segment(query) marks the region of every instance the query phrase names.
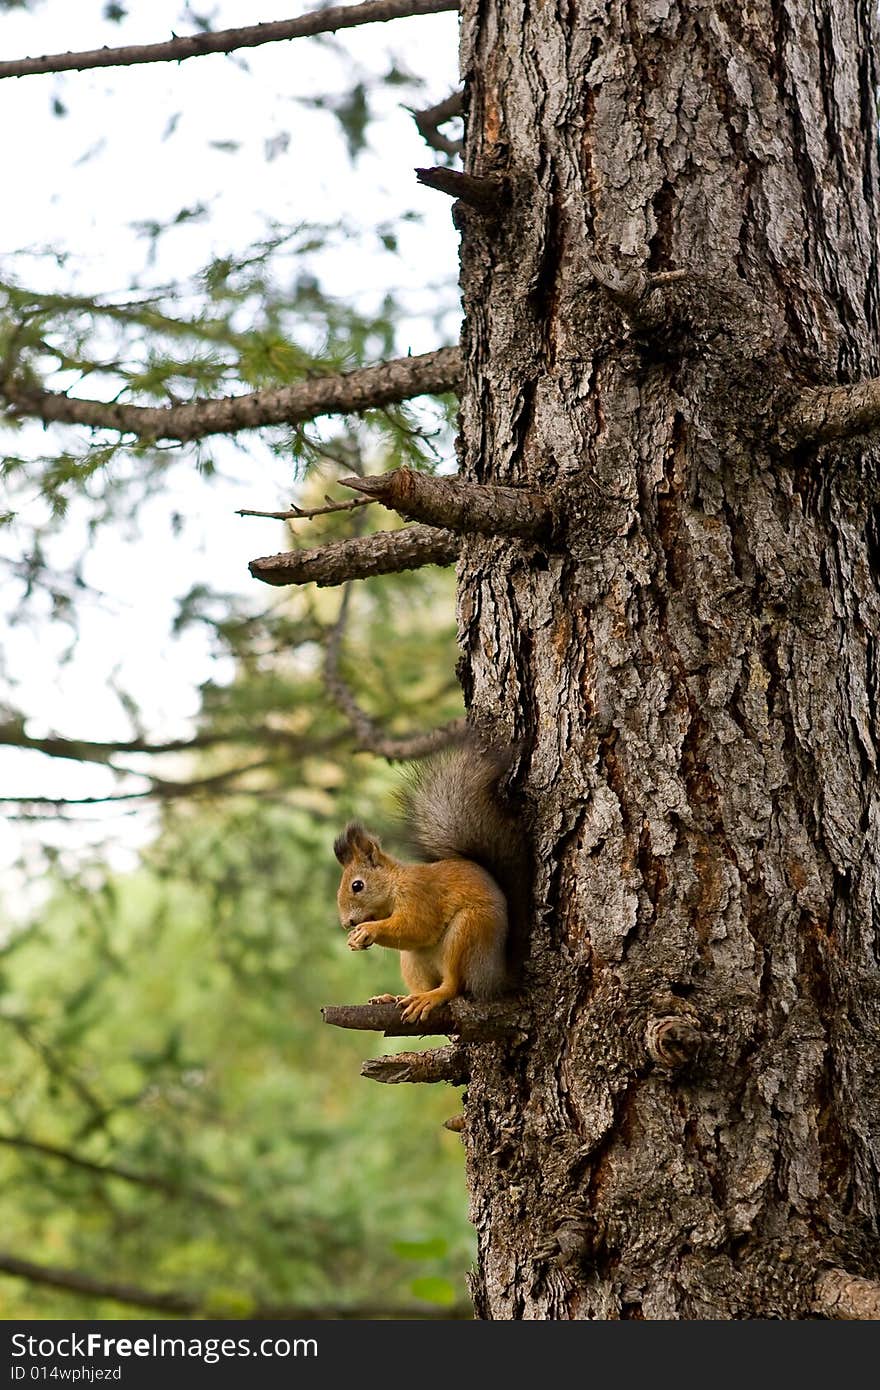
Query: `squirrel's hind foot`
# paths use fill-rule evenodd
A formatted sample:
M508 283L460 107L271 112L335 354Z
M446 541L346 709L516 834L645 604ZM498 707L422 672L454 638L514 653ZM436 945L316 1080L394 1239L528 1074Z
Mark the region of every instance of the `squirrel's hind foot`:
M401 1000L402 1018L406 1023L417 1023L425 1020L436 1007L454 997L454 993L441 986L432 990L413 993Z

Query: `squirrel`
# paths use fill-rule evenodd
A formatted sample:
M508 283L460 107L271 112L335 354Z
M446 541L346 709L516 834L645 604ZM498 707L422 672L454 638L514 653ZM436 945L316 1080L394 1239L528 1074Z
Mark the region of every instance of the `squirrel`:
M507 958L508 900L522 867L524 849L515 819L502 800L499 787L516 750L483 749L472 737L416 771L405 799L410 833L427 862L405 863L383 852L379 840L354 820L334 842L334 854L344 868L337 896L341 926L350 933L347 943L352 950L364 950L375 944L399 950L407 996L380 995L369 1002L399 1002L404 1022L423 1022L437 1006L465 993L483 999L500 995L509 984Z

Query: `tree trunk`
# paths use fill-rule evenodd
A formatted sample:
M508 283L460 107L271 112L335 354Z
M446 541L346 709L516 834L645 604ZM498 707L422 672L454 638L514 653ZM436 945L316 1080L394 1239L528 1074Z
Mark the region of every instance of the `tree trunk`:
M466 1137L473 1220L479 1235L476 1308L484 1318L808 1318L818 1272L831 1266L877 1278L880 1139L877 736L879 540L875 450L864 438L843 448L773 449L768 430L793 388L878 374L877 187L874 5L867 0L629 1L607 5L464 0L462 26L469 173L509 180L509 200L496 213L458 204L465 312L461 466L469 479L553 490L560 521L555 543L469 536L460 561L460 627L466 695L476 717L524 740L525 794L536 860L523 985L534 1012L533 1032L519 1046L471 1045Z

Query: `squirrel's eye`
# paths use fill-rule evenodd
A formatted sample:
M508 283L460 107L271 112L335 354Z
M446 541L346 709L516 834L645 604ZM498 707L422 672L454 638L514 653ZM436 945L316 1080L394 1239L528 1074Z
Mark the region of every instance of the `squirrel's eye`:
M352 892L357 893L361 892L365 885L363 879L354 879L351 884L351 888Z

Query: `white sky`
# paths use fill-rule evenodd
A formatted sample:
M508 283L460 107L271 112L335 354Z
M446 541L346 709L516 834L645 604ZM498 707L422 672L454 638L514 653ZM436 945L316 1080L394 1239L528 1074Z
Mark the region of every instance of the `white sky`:
M400 102L425 106L445 97L457 81L457 16L445 14L364 27L325 41L308 39L183 62L0 81L0 166L5 194L0 273L35 286L106 294L186 277L218 254L243 251L264 233L267 220L329 222L342 215L369 229L412 208L425 220L400 227L401 257L394 259L358 247L328 254L318 272L326 287L368 309L388 290L407 292L413 311L399 350L426 351L440 344L429 317L440 301L451 304L446 341L455 338L456 239L446 198L416 186L412 167L435 162ZM60 664L71 632L50 620L0 630L7 670L16 684L0 696L33 713L28 732L99 738L128 737L131 730L110 685L112 676L141 702L152 737L185 736L198 706L197 685L218 675L204 640L194 629L173 641L168 632L175 599L200 579L227 590L249 590L248 560L280 548L277 523L235 517L236 506L277 507L291 499L290 481L253 435L246 455L229 448L214 455L233 481L205 483L193 469L179 470L173 493L149 505L138 518L139 536L105 529L90 556L86 578L109 597L105 606L84 612L73 660ZM120 25L102 21L103 0L46 0L30 14L0 14L2 57L153 41L194 30L182 0L126 0L130 16ZM38 822L0 825L0 892L19 893L21 879L10 867L22 855L35 861L40 842L77 846L112 833L110 861L124 867L150 827L150 815L126 816L108 808L106 819L75 830ZM387 72L392 61L427 80L420 93L384 86L375 92L380 118L369 128L369 148L352 167L335 117L303 106L301 98L343 94L359 79ZM0 749L0 790L7 795L87 796L107 794L115 785L106 770ZM302 8L291 0L207 1L195 8L219 28L289 17ZM147 245L131 228L138 221L165 220L202 201L210 206L210 220L176 229L161 238L155 267L145 266ZM74 511L57 536L50 558L61 566L78 552L82 518ZM72 253L63 270L49 258L10 254L47 247ZM6 447L46 449L43 429L34 427ZM20 556L26 539L14 529L0 536L1 553ZM186 534L173 537L168 520L175 509L189 517ZM287 150L267 159L267 143L289 133ZM211 142L238 141L236 155L210 148ZM55 98L69 110L62 120L51 114ZM174 115L179 116L172 138L162 139Z

